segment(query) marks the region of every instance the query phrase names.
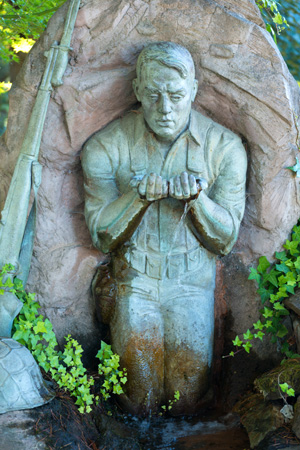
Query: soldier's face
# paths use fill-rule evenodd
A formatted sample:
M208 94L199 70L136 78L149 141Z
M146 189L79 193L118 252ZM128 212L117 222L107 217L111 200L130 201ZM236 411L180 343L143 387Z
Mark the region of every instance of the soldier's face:
M150 61L142 67L141 79L134 81L133 85L137 99L141 102L145 120L150 128L158 138L164 141L174 141L177 137L185 128L188 122L191 109L191 105L196 95L198 86L197 81L188 76L186 79L182 78L179 72L175 69L167 67L155 61Z

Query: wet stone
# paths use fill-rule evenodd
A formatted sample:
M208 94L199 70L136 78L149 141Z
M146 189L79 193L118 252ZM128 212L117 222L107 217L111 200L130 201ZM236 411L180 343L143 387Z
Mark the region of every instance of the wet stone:
M300 439L300 397L298 397L297 402L294 407L294 419L292 427L292 429L296 436Z
M21 450L25 449L32 450L43 450L48 448L40 436L36 436L35 425L35 420L31 419L29 411L17 411L7 413L0 416L0 443L1 450Z
M287 360L284 364L279 366L264 374L260 377L255 380L254 384L256 389L263 395L265 399L272 400L281 399L281 395L279 389L279 383L287 383L292 386L295 391L296 395L300 393L300 359L295 358L291 360Z
M240 415L241 424L246 428L250 442L250 446L252 449L259 445L269 434L284 424L284 418L280 411L282 405L269 402L264 400L264 397L260 394L251 394L236 404L233 411L236 412Z

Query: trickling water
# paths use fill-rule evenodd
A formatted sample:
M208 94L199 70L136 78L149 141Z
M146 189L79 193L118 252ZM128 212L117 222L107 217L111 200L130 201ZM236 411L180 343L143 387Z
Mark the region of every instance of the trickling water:
M174 231L174 235L168 252L167 255L165 267L162 276L163 280L166 276L166 274L168 269L168 265L169 257L171 256L174 246L177 242L177 240L181 226L182 226L186 218L188 213L192 207L195 200L194 200L189 203L185 202L184 211Z
M139 419L135 417L125 417L126 424L136 432L139 442L142 446L143 450L198 450L202 449L223 450L243 450L249 448L249 442L246 433L238 427L235 422L228 423L221 418L216 420L215 416L197 417L174 418L160 417L152 417L150 424L148 419Z

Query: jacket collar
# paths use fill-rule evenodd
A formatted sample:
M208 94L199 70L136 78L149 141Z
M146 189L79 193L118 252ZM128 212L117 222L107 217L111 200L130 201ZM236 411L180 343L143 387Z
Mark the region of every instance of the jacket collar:
M144 119L142 108L140 108L136 113L135 111L136 117L135 142L136 143L150 134L151 132L149 131ZM201 139L199 131L199 127L197 123L196 114L195 110L191 110L190 119L189 123L188 128L184 134L185 134L189 137L194 140L197 145L201 146Z

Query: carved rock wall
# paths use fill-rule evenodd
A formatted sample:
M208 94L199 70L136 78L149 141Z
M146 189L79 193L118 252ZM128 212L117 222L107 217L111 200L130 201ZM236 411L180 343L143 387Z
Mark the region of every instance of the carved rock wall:
M34 255L28 288L38 293L44 312L53 321L55 330L60 338L69 333L80 339L86 348L98 347L100 334L89 287L97 266L103 258L92 246L83 215L84 205L80 153L82 146L89 136L134 106L135 102L131 84L135 74L135 61L142 47L152 41L172 40L188 47L194 59L200 84L194 108L224 125L243 137L249 157L247 207L238 242L231 255L220 262L222 301L226 301L230 319L227 334L228 338L245 329L255 320L258 308L254 285L247 281L249 265L256 264L258 257L263 254L271 257L289 235L292 226L299 218L299 181L286 167L294 164L297 151L297 137L296 118L299 114L299 88L289 72L274 42L265 29L254 0L101 0L82 0L72 40L72 50L63 86L53 90L43 134L40 160L43 166L43 179L39 194L39 211ZM3 202L44 68L44 51L48 49L54 40L60 40L68 1L51 19L45 32L30 52L14 85L10 95L10 110L7 130L1 141L0 197ZM267 354L262 346L260 354Z

